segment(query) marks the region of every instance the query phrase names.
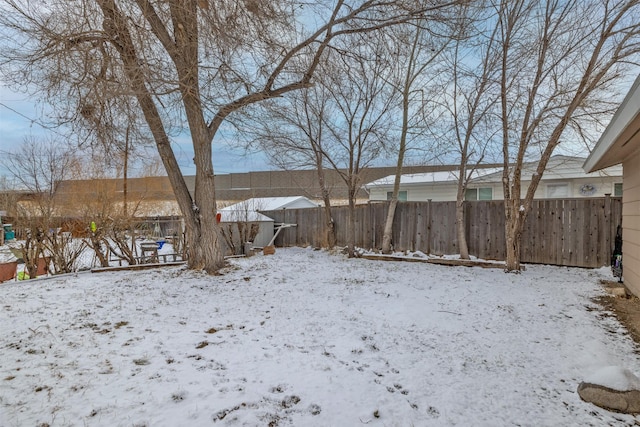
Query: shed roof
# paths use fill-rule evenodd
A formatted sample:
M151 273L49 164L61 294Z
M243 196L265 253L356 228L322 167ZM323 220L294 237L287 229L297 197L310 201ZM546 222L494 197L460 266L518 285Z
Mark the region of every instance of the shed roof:
M221 215L221 222L274 222L273 219L256 211L236 210L230 210L225 209L218 211Z
M219 210L222 211L268 211L272 210L313 207L317 207L319 205L303 196L291 196L289 197L275 197L251 198Z

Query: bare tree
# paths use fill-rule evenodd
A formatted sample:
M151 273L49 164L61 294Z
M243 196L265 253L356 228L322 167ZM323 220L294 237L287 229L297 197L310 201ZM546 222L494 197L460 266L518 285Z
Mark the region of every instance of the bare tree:
M456 199L456 227L459 251L461 259L469 259L469 252L466 238L464 210L466 192L469 183L480 164L487 160L487 150L491 150L497 131L491 127L495 107L499 99L493 84L498 67L498 57L494 49L497 27L489 30L488 34L475 30L475 24L487 20L480 5L465 7L465 14L458 18L456 35L452 42L453 48L444 55L446 67L451 71L439 79L439 84L447 89L442 92L439 102L442 113L442 134L438 137L448 142L448 147L459 157Z
M321 64L322 74L317 80L315 86L300 93L285 110L286 118L279 114L282 123L286 123L276 138L272 136L265 145L268 153L280 163L311 165L317 169L325 203L327 230L334 232L334 225L330 212L330 201L329 190L324 182L324 167L334 170L347 188L349 211L347 234L347 244L349 255L354 256L354 243L353 226L356 196L363 183L361 179L362 173L383 151L391 126L393 97L386 74L390 67L383 52L382 38L354 40L355 45L343 44L328 54L326 62Z
M325 215L326 245L335 246L335 225L331 213L331 194L325 178L325 168L335 171L346 187L349 206L349 214L347 234L347 245L350 256L354 254L353 222L357 193L363 184L361 177L364 170L383 153L392 124L394 96L390 84L388 47L384 35L378 35L338 44L319 66L320 72L314 86L271 104L256 138L275 164L288 169L310 166L316 169L324 203Z
M45 244L46 254L50 256L51 263L53 267L53 273L56 274L70 273L75 271L79 268L77 264L87 245L83 239L74 237L71 232L64 232L59 228L55 228L50 230L46 237Z
M403 26L392 29L393 40L389 54L397 71L395 76L391 76L391 84L397 94L397 98L401 105L400 109L401 123L398 138L398 143L396 167L393 190L390 199L383 233L382 252L387 254L392 252L392 232L405 156L411 147L411 140L425 134L419 130L424 129L427 124L425 110L430 109L429 92L433 90L429 86L429 80L444 70L437 70L434 63L455 35L450 33L444 24L449 18L443 15L440 23L442 34L438 34L433 24L420 19ZM431 29L426 27L432 25Z
M14 153L5 153L1 162L12 178L16 187L28 193L28 197L17 204L16 221L16 226L26 229L26 237L21 246L23 258L30 278L36 278L38 261L42 256L53 257L56 262L56 271L63 271L66 264L72 264L74 260L64 257L74 255L68 250L72 244L68 239L64 241L57 239L56 230L60 225L56 217L58 213L56 208L55 191L57 184L68 176L72 165L75 163L75 156L71 149L64 143L58 140L41 140L29 136Z
M487 21L487 25L497 25L498 33L494 47L500 59L496 91L500 97L498 115L502 142L503 182L505 204L506 264L507 271L518 271L520 267L521 238L534 195L548 162L554 151L565 137L578 137L579 132L593 117L612 112L611 95L616 93L616 86L629 72L629 64L639 59L640 47L640 0L514 0L497 2L493 5L495 21ZM529 158L539 158L529 186L524 192L521 186L523 165Z
M351 56L337 55L332 59L336 70L327 75L328 80L322 84L327 85L333 106L334 114L323 118L328 142L323 145L323 155L328 165L336 171L347 188L348 206L347 250L350 257L354 256L355 240L354 229L356 196L362 185L363 172L377 159L381 156L389 139L390 131L392 127L394 99L387 74L389 68L387 60L377 46L361 41L358 48L354 48L356 54ZM374 38L373 42L379 42L381 38Z
M44 87L52 102L55 95L68 104L71 117L85 110L84 116L91 115L94 106L81 102L97 83L110 85L110 96L134 98L155 141L185 221L189 268L216 272L224 263L218 228L215 223L216 205L212 142L231 115L249 105L280 96L309 86L322 56L335 38L361 32L369 32L402 22L411 17L446 6L448 2L423 2L415 0L319 1L313 3L293 1L187 1L112 0L52 1L44 8L36 1L3 0L0 25L13 43L0 49L2 56L20 70L19 83ZM196 172L194 194L188 191L171 144L171 134L186 121L193 147Z
M331 207L331 189L326 178L325 145L329 145L326 124L331 122L330 117L335 113L331 101L330 89L324 84L316 84L309 88L293 93L283 99L266 103L251 115L248 126L253 126L250 136L250 143L265 151L273 164L285 170L293 170L307 167L315 169L317 180L324 206L325 232L322 243L330 248L336 245L335 223L333 219ZM322 72L317 80L323 80Z
M14 218L17 216L18 208L18 203L20 195L20 191L16 187L15 183L6 176L0 176L0 211L4 211L6 216Z
M25 138L22 145L12 152L5 153L0 161L9 174L17 188L28 191L31 195L30 202L23 205L22 210L32 216L50 218L54 215L55 207L54 195L57 184L68 176L75 159L72 149L62 141L53 139L40 139L32 136Z

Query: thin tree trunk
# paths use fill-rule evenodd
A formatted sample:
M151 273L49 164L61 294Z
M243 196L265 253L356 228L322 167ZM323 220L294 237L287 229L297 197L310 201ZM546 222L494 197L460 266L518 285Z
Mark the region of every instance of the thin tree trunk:
M464 214L465 208L465 203L463 199L459 195L456 204L456 226L459 249L461 259L469 259L469 253L468 246L466 238L466 227Z
M335 223L332 215L330 195L328 189L327 189L325 173L322 162L322 153L316 150L316 168L318 176L318 180L321 191L324 204L325 222L325 231L324 242L328 248L332 248L336 245L337 241L335 227Z
M127 126L125 137L125 143L123 171L123 215L125 219L128 217L127 201L128 185L128 165L129 149L130 143L129 145L130 126Z
M524 222L526 218L526 213L524 208L518 203L511 200L509 201L505 200L505 216L511 219L505 221L506 254L505 263L505 270L508 272L514 272L519 273L521 269L520 259L521 255L521 239L524 227Z
M353 191L349 190L348 215L347 240L347 245L348 257L351 258L355 256L355 203Z
M383 234L382 249L382 253L386 254L390 254L392 251L392 234L394 219L398 201L396 197L392 197L389 203ZM394 189L394 195L396 192Z
M408 127L410 80L408 74L403 93L403 107L402 126L400 138L400 144L394 180L394 184L392 196L388 208L383 235L382 248L382 253L389 254L392 250L392 234L393 226L397 205L403 166L406 150Z
M328 248L332 248L336 246L337 240L335 226L335 222L332 216L332 212L330 204L330 200L328 197L323 199L325 204L324 208L325 216L326 238L326 243Z

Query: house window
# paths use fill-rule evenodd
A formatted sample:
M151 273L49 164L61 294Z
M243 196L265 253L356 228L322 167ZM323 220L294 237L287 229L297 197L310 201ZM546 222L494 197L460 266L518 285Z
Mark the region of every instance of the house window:
M468 188L465 193L465 200L493 200L492 194L492 190L491 186L486 188Z
M547 198L569 198L569 186L565 183L561 184L548 184L546 187L546 194Z
M614 183L614 194L612 195L620 197L623 195L623 184L621 183Z
M407 201L407 191L399 191L398 194L398 201ZM387 199L388 201L392 199L393 192L387 192Z

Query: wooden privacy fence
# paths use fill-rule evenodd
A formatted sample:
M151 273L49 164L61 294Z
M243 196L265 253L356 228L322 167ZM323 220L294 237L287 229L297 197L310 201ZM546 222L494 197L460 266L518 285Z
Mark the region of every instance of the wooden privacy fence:
M538 263L582 267L600 267L609 264L617 227L622 222L622 207L621 198L615 197L576 199L545 199L535 200L526 222L522 243L521 261L527 263ZM403 202L398 204L393 229L393 238L394 251L421 251L428 254L442 255L459 253L455 221L455 202ZM465 203L466 236L470 254L483 259L505 260L504 201L471 201ZM324 209L314 208L262 212L277 222L292 223L298 226L282 230L276 241L277 246L322 246L325 236ZM355 206L354 222L355 245L367 249L381 247L384 226L388 203L382 202ZM331 208L336 228L338 246L347 244L348 208L344 206Z

